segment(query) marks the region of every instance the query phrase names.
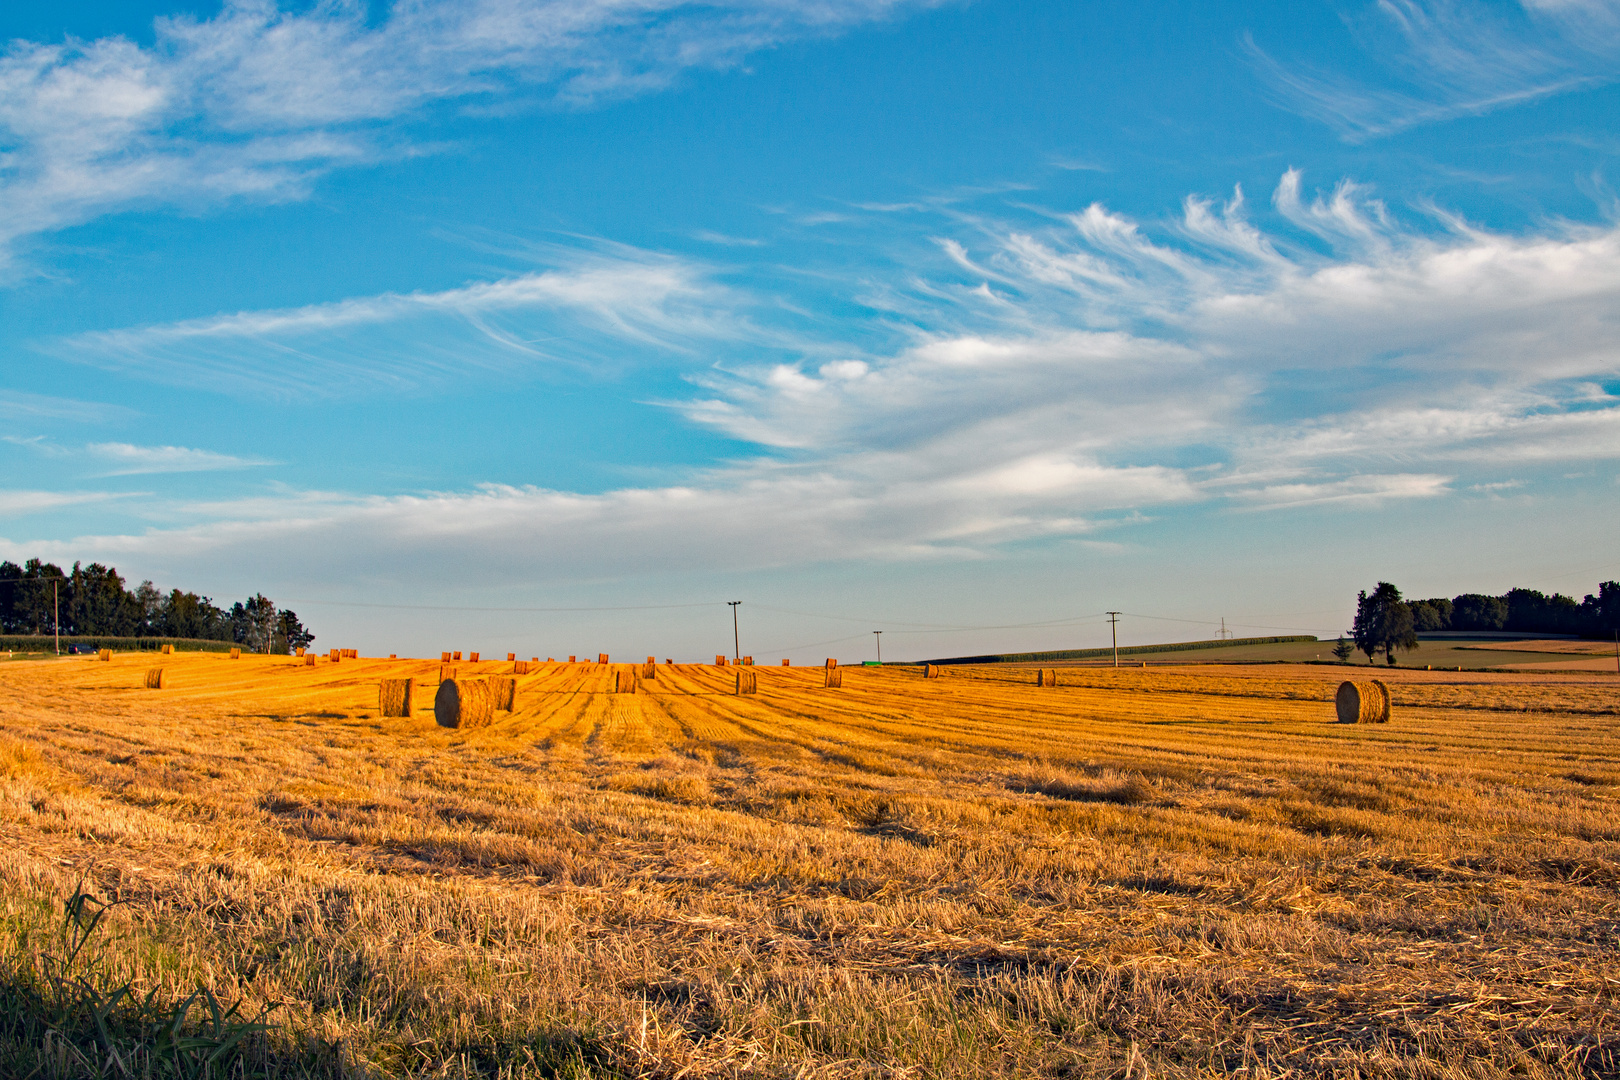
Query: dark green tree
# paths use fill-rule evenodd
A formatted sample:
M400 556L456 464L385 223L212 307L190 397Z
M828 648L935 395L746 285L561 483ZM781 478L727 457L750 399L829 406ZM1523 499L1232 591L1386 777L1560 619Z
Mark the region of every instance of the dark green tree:
M1342 663L1347 662L1354 651L1354 645L1341 634L1338 638L1336 643L1332 651L1334 656Z
M8 563L17 573L10 583L11 601L7 632L40 635L51 633L55 628L56 597L53 593L53 585L59 590L64 624L71 605L71 593L61 567L35 558L27 560L20 569Z
M277 610L273 602L261 594L256 594L244 603L233 604L231 611L232 640L249 651L267 653L272 651L277 627Z
M63 632L84 635L130 636L137 632L139 620L138 600L124 588L124 581L115 569L96 563L85 566L75 562L64 596L72 598L63 605Z
M315 640L315 635L306 629L292 610L281 610L278 617L278 627L273 652L288 653L300 648L305 648Z
M1434 598L1410 602L1414 619L1415 630L1420 633L1427 632L1451 630L1451 622L1454 606L1452 601L1444 598Z
M1454 598L1451 629L1461 631L1501 631L1506 624L1508 613L1507 604L1501 597L1478 594L1464 594Z
M1584 598L1581 606L1589 632L1601 636L1612 635L1620 631L1620 580L1600 583L1598 594L1594 595L1589 594Z
M1364 591L1358 593L1358 606L1352 631L1356 647L1366 654L1370 662L1379 651L1383 652L1388 665L1395 666L1395 651L1416 649L1418 645L1411 608L1402 599L1399 589L1387 582L1379 582L1371 595Z

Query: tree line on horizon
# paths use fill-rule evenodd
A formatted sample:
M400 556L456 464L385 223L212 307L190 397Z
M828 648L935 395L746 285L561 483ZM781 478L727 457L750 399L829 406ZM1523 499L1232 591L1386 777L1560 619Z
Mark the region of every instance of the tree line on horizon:
M1600 583L1597 594L1587 594L1581 602L1557 592L1549 596L1535 589L1514 588L1499 596L1466 593L1450 599L1440 598L1405 601L1396 585L1380 581L1373 592L1360 591L1352 633L1353 647L1341 637L1334 653L1346 661L1354 648L1363 651L1370 660L1381 651L1389 665L1395 665L1395 651L1419 648L1418 634L1428 632L1500 632L1588 637L1604 637L1620 633L1620 580Z
M113 567L75 562L70 572L34 557L21 564L0 561L0 633L45 636L57 633L75 637L178 638L230 642L252 652L287 653L310 644L315 638L292 610L281 608L259 592L225 610L206 596L176 588L164 592L147 579L131 590Z

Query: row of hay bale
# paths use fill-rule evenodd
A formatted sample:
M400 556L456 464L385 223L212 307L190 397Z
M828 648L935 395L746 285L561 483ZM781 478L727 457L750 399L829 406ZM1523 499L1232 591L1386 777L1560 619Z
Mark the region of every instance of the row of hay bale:
M1388 723L1391 715L1391 696L1387 685L1380 680L1344 681L1335 694L1335 710L1340 723ZM1038 668L1036 674L1036 686L1051 689L1059 685L1058 668ZM939 665L924 665L924 678L940 678L944 673Z

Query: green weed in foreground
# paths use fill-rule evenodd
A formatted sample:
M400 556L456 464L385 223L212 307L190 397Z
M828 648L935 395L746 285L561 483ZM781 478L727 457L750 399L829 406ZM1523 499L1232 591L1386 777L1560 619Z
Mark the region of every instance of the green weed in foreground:
M135 1077L156 1080L208 1080L265 1076L250 1060L264 1058L256 1039L270 1028L262 1016L249 1021L240 1016L240 1002L227 1008L205 987L180 1001L160 996L156 988L142 996L127 981L119 986L90 946L111 906L85 893L81 887L65 902L61 924L51 935L51 951L23 948L10 957L0 978L0 1067L7 1076L67 1080Z
M524 1034L487 1030L451 1045L423 1039L410 1048L391 1043L385 1030L363 1047L337 1045L309 1033L270 1025L263 1013L249 1020L241 1014L241 1002L226 1006L212 990L201 986L187 998L155 989L141 994L129 979L115 973L103 923L112 906L86 893L82 882L62 905L61 919L53 918L54 900L29 902L13 894L0 921L0 1077L13 1080L331 1080L355 1076L519 1080L589 1080L616 1076L598 1039L567 1033Z

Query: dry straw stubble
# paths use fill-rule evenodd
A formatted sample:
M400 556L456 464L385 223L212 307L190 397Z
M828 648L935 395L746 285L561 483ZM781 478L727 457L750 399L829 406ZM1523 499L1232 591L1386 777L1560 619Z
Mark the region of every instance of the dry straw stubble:
M169 669L182 695L131 695L122 667L1 664L0 797L9 852L0 863L0 909L16 915L69 895L88 867L102 896L122 889L110 959L144 987L208 988L252 1017L274 1000L264 1070L276 1080L358 1077L537 1080L544 1076L996 1080L1230 1076L1458 1080L1620 1076L1620 1017L1613 1008L1616 857L1615 677L1380 674L1403 698L1403 726L1336 727L1324 708L1346 672L1315 668L1062 670L1066 696L1037 691L1028 669L960 667L922 695L901 669L856 669L850 695L805 694L814 677L779 674L771 695L727 704L713 669L677 664L646 701L607 696L607 671L553 669L526 687L524 709L477 733L375 722L375 677L266 664L220 669L215 656L183 655ZM6 926L0 960L17 966L57 946ZM582 1049L586 1065L529 1059L549 1045ZM95 1074L84 1065L39 1070L39 1077Z

